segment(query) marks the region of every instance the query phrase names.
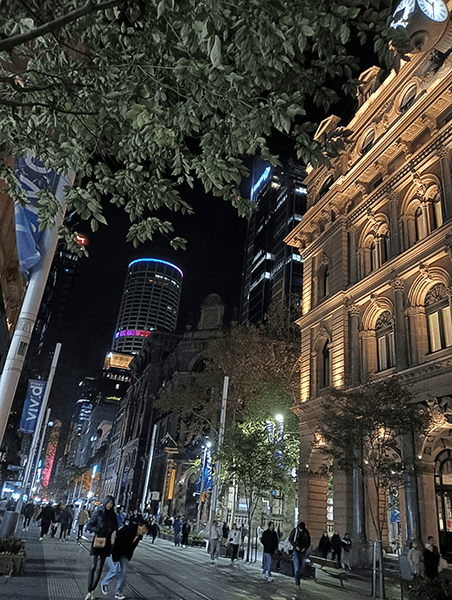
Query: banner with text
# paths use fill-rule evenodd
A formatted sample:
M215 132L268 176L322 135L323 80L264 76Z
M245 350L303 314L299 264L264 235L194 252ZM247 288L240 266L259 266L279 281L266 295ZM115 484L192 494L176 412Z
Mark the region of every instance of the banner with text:
M29 380L28 388L20 424L20 431L27 433L34 433L38 420L40 410L44 396L47 381L39 380Z

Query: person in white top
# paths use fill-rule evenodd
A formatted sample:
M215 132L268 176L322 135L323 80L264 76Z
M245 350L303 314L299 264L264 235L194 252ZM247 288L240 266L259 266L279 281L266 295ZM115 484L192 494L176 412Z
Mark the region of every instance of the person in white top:
M218 521L214 520L210 530L210 550L211 560L213 564L220 553L222 530L218 525Z
M241 532L239 531L236 523L234 523L228 537L228 542L231 547L231 562L234 563L234 561L237 557L239 547L241 540Z

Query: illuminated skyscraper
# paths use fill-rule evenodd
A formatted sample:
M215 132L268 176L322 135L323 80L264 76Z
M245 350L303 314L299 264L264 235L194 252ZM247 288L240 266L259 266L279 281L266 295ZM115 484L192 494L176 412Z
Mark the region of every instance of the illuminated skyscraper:
M143 258L132 261L129 266L111 351L126 354L137 354L141 349L146 339L153 330L175 331L177 322L183 275L182 271L176 266L166 261L152 258Z
M302 288L303 266L300 254L294 249L284 243L285 236L301 221L306 209L306 188L303 182L306 174L304 167L291 162L282 168L273 168L267 164L257 170L251 192L251 200L259 205L249 221L246 244L243 276L240 321L256 323L263 319L272 301L284 302L295 294L301 295Z

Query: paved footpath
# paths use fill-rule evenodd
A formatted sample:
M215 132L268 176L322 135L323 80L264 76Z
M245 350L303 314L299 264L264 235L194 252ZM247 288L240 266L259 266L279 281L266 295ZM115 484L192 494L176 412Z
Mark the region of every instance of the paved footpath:
M128 600L238 600L244 598L251 600L363 600L371 597L371 580L369 571L352 572L343 589L339 581L328 577L317 580L302 580L301 591L296 592L292 578L274 573L275 581L271 583L261 580L261 567L259 563L249 564L242 561L232 566L229 559L221 559L213 566L203 548L175 548L171 542L158 539L153 546L146 537L139 546L128 569L128 582L123 592ZM87 592L87 573L90 563L88 551L89 539L81 545L76 542L74 537L64 542L58 539L46 538L39 540L39 527L31 527L20 536L25 540L27 554L25 575L20 577L0 577L0 600L83 600ZM386 584L386 600L400 600L402 596L399 582L395 579L388 578ZM103 598L98 585L95 598ZM109 591L109 597L114 598L114 585Z

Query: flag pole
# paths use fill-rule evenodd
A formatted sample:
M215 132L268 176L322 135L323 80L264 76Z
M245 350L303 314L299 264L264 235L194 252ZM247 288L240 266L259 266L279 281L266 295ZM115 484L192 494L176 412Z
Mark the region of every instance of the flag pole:
M58 239L58 228L62 224L65 212L64 187L72 184L76 174L71 171L65 178L61 177L55 196L61 201L61 207L55 219L55 227L44 231L41 246L41 258L31 271L30 278L24 300L18 320L8 351L0 381L0 448L2 444L9 415L23 366L49 273L57 245Z

